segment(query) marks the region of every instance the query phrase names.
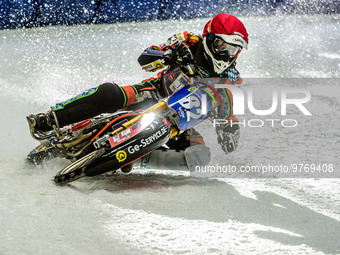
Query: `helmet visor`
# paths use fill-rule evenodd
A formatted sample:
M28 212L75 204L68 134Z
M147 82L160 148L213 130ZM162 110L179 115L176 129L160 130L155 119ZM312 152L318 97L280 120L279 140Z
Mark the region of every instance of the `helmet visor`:
M213 43L213 47L217 55L225 56L234 57L240 52L242 48L241 47L237 45L233 45L226 42L223 39L216 37Z

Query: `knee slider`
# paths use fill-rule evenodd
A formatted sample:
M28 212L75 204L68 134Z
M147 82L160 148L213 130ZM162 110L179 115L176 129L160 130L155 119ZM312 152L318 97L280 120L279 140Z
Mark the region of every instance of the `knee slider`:
M211 157L211 153L209 147L208 147L204 145L194 145L196 146L191 146L185 149L184 154L186 161L188 169L191 170L195 169L196 166L205 166L209 164Z
M206 166L210 161L211 154L210 150L207 146L201 145L196 145L186 148L185 150L177 151L172 149L164 150L158 150L154 151L142 159L141 166L150 169L173 170L180 170L182 171L195 169L196 166Z
M187 170L187 166L183 151L177 151L175 150L170 149L166 150L156 150L151 153L142 159L142 166L148 169L174 170Z

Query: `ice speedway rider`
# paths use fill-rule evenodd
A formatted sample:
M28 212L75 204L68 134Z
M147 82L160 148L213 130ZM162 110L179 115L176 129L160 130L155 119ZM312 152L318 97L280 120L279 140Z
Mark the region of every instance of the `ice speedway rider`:
M241 77L235 67L237 58L243 48L247 48L248 40L248 34L245 27L241 21L233 15L223 13L217 15L205 25L202 36L187 31L173 35L163 44L150 46L143 51L138 59L139 63L144 70L150 72L159 71L156 78L147 79L135 85L120 86L114 83L104 83L64 102L59 103L48 112L28 116L29 125L35 130L44 132L52 130L53 125L61 127L87 119L103 113L112 113L127 107L144 108L175 92L178 88L172 84L168 84L166 80L176 75L206 77L223 77L229 84L241 83ZM167 169L187 169L195 165L207 165L210 160L210 151L200 134L195 129L190 129L180 135L177 140L172 139L166 144L168 148L154 151L142 159L142 164L150 168ZM233 114L233 100L231 92L227 89L219 89L218 93L224 105L218 107L213 117L220 119L233 120L233 125L216 126L218 141L225 153L233 152L237 147L240 136L239 126L234 123L238 121ZM193 72L183 67L192 63L195 67ZM178 72L181 67L186 73Z

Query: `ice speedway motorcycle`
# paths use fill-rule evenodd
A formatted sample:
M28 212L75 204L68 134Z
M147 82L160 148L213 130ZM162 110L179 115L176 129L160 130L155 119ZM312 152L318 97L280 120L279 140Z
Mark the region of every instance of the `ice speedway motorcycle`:
M110 114L105 113L72 125L46 132L36 132L30 124L30 132L33 138L40 141L40 145L33 149L27 156L29 162L39 162L46 158L57 157L70 159L71 163L63 169L53 179L58 184L65 184L85 176L93 176L120 169L124 172L129 172L132 167L132 163L159 148L171 139L175 139L182 132L195 126L207 118L211 112L222 103L216 91L212 85L216 80L189 78L182 73L180 67L164 77L163 82L181 89L144 111L123 111Z

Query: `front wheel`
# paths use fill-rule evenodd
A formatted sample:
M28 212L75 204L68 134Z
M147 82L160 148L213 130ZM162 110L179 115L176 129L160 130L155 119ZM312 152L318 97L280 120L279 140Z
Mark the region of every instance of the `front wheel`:
M84 172L85 167L101 156L104 152L105 150L103 147L102 149L96 150L90 153L74 162L63 169L55 176L54 180L57 184L62 185L66 184L73 181L83 177L86 175Z

